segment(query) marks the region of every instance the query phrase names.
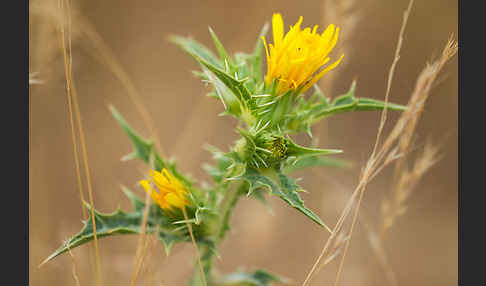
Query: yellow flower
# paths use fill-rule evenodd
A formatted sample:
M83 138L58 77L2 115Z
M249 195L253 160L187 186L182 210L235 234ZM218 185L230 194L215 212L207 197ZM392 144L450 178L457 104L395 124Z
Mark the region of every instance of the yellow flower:
M280 13L275 13L272 18L273 39L274 43L267 46L264 36L262 38L265 46L267 59L267 72L265 80L268 85L272 83L274 79L277 79L277 94L281 94L292 89L304 92L326 73L336 67L342 59L343 55L335 62L320 71L321 67L330 61L329 54L334 47L338 39L339 29L332 24L327 27L320 35L317 32L318 25L315 25L312 30L308 27L302 30L300 26L304 17L301 16L296 24L284 35L284 24Z
M140 183L144 188L150 195L153 201L158 205L164 210L174 211L174 207L176 209L181 209L190 204L185 195L189 193L180 182L165 169L162 169L162 173L154 170L149 172L151 178L148 180L141 180ZM156 186L160 192L156 192L152 186Z

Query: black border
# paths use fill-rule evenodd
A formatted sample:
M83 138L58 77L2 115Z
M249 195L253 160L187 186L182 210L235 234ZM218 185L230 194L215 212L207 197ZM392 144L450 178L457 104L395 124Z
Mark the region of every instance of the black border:
M29 165L29 64L29 1L8 1L3 3L0 24L2 31L2 38L1 45L3 62L1 68L3 72L1 76L2 88L0 111L1 132L0 138L2 143L1 200L0 216L2 217L2 233L1 231L4 265L2 275L3 285L29 285L29 258L28 254L29 244L29 181L28 171Z

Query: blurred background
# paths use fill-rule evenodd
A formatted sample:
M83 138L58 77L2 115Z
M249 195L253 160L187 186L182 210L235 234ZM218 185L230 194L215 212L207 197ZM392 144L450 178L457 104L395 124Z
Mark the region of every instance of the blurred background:
M347 7L338 9L329 1L159 1L73 1L73 73L86 135L89 164L96 208L109 213L119 206L130 211L130 203L121 191L120 184L130 187L142 197L144 193L137 183L144 173L143 165L137 161L121 162L120 158L132 150L131 143L110 114L107 105L112 103L144 137L151 134L130 99L134 89L153 120L164 154L177 159L180 170L196 178L210 181L200 166L212 158L202 147L206 142L225 150L238 136L233 130L236 121L229 117L218 117L224 108L219 101L206 97L207 87L192 75L191 70L200 68L193 59L167 40L170 34L190 36L212 48L208 25L214 29L229 52L252 51L263 23L271 21L272 12L282 12L286 27L294 24L302 14L305 26L336 24L341 27L342 38L332 55L345 54L342 64L321 81L325 94L334 97L347 91L353 79L358 79L356 96L384 99L388 71L392 62L404 11L409 1L365 0L346 6L348 1L335 1ZM73 261L69 255L62 255L38 269L39 264L65 240L82 228L82 215L75 170L65 86L64 64L55 28L59 16L58 1L30 0L30 69L42 83L30 86L29 285L75 285L72 271ZM418 155L427 141L440 145L442 158L423 178L408 202L407 213L399 219L387 235L384 246L399 285L457 285L457 212L458 178L457 127L458 77L456 56L439 76L418 126L414 148ZM271 214L260 202L243 199L232 216L233 228L222 245L217 268L222 272L231 272L242 266L263 268L289 278L292 285L301 285L330 235L276 197L270 197ZM347 169L316 168L295 174L309 193L302 195L307 205L329 225L334 225L349 196L356 186L361 168L368 158L373 147L380 116L379 111L337 115L320 124L314 131L322 148L341 148L345 153L340 157L354 161L354 167ZM456 0L415 1L405 33L404 41L390 96L390 101L406 104L420 72L427 62L438 57L451 34L457 39L458 5ZM152 246L137 285L184 285L191 273L194 254L192 245L176 245L168 258L159 242ZM367 239L366 229L359 223L353 235L342 273L341 285L389 285ZM128 285L132 274L137 236L103 238L99 243L104 285ZM370 225L378 226L381 200L390 192L392 168L387 168L369 186L360 209ZM87 245L71 251L80 285L94 285ZM338 263L336 259L317 274L312 285L333 285ZM119 64L126 74L121 81L114 71L113 62ZM391 127L399 115L390 113L387 127ZM303 135L300 142L309 142Z

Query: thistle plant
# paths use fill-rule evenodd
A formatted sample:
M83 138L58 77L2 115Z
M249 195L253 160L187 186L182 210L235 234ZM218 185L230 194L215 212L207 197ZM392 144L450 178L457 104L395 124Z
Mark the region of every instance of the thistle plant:
M118 210L112 213L102 213L94 210L94 217L86 220L83 228L46 259L46 262L73 248L99 238L115 235L145 233L155 235L164 244L167 256L175 243L193 242L198 248L193 275L189 281L191 285L267 285L284 279L267 271L257 269L250 272L239 272L223 275L215 275L213 261L218 254L218 248L230 228L232 211L241 197L254 198L265 203L267 194L278 197L326 231L332 231L314 212L304 205L299 193L303 190L290 175L294 171L314 166L330 165L341 161L330 156L343 152L338 149L323 149L316 146L301 146L290 137L303 132L312 138L312 127L325 118L343 112L382 110L405 110L404 106L367 98L355 98L356 82L352 83L348 92L333 99L325 96L316 83L325 74L338 67L344 55L333 57L332 64L330 55L339 38L339 28L331 24L320 33L317 25L301 29L302 17L286 32L281 14L274 14L272 18L273 43L267 44L266 35L268 25L264 26L252 53L238 53L230 56L213 30L209 28L218 56L192 38L172 36L171 41L179 46L200 64L201 70L193 73L212 87L208 95L221 101L225 110L222 115L231 116L237 119L236 131L240 136L227 152L211 146L206 149L213 154L214 163L202 165L214 181L209 185L201 185L178 170L175 160L167 160L158 153L152 140L143 138L129 125L114 107L110 107L112 114L133 143L134 151L123 159L141 159L150 169L148 178L140 178L140 192L143 188L151 198L148 205L132 191L123 186L123 191L133 204L133 210L129 212ZM262 73L266 54L266 75ZM144 211L148 209L148 215L144 217Z

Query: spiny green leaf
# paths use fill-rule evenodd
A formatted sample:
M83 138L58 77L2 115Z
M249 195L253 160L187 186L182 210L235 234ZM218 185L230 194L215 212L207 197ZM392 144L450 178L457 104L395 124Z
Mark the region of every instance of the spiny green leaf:
M267 272L267 271L259 269L251 272L238 271L224 276L218 281L218 285L233 286L270 286L274 282L288 283L287 279L271 273Z
M197 56L194 56L196 60L208 69L226 85L238 98L242 104L246 107L246 103L251 99L250 93L244 85L244 80L237 80L231 75L227 73L221 69L205 60Z
M168 232L159 232L158 234L158 238L162 241L167 256L170 255L170 252L172 248L175 243L180 242L186 241L186 239L180 235L174 233Z
M243 175L231 179L244 179L250 183L249 194L254 190L258 188L265 187L269 189L271 193L278 196L291 206L304 214L318 224L324 227L329 231L331 230L322 222L320 218L305 206L303 201L298 194L298 192L303 190L296 184L294 180L278 171L270 169L259 170L248 167Z
M183 37L177 36L169 36L169 40L179 46L185 51L194 57L197 57L203 59L207 62L219 68L224 68L222 62L214 56L214 54L203 45L194 40L190 38Z
M385 102L383 101L367 98L356 98L354 97L356 82L353 82L351 87L349 91L345 94L336 98L331 105L321 109L322 110L314 110L315 114L314 117L313 122L317 121L326 116L327 116L343 112L360 111L381 110L385 108ZM387 109L395 111L401 111L406 110L407 107L402 105L391 103L387 103Z
M241 102L242 105L246 105L246 102L250 100L250 94L244 85L244 81L237 80L230 75L224 71L224 68L221 62L215 59L211 52L196 42L194 40L177 36L171 36L171 41L177 44L183 48L188 53L195 58L195 60L204 66L209 70L225 84L238 98Z
M214 43L223 62L227 61L228 65L231 65L231 61L229 56L224 47L215 33L210 26L208 28Z
M134 208L133 212L127 213L119 209L112 213L103 213L93 209L96 226L97 239L109 236L116 235L141 233L141 227L145 206L144 202L139 199L126 187L122 187L124 192L131 201ZM170 246L177 241L186 241L188 236L171 230L173 226L168 218L162 214L161 209L155 205L150 205L149 214L145 230L147 234L155 231L159 231L158 236L165 243L166 250L170 250ZM72 237L53 253L44 260L43 264L51 260L61 254L69 250L94 240L94 234L91 216L90 212L90 217L83 222L84 226L80 232ZM84 205L89 211L92 211L90 205L85 202Z
M156 151L151 141L143 138L138 135L128 124L117 110L112 106L109 107L114 117L119 123L125 131L131 140L134 146L135 150L130 157L130 159L135 159L137 158L142 160L148 164L150 160L150 156L153 155L154 157L154 169L160 172L163 168L167 169L178 179L183 182L186 187L192 187L193 183L189 178L181 174L177 169L176 162L174 161L166 162Z
M227 113L233 115L237 117L241 114L241 109L242 105L241 102L231 89L228 88L227 85L222 82L220 78L217 77L211 72L207 69L203 67L204 72L207 76L208 80L212 84L217 95L223 104Z
M385 108L385 102L383 101L367 98L358 98L357 109L357 110L361 111L372 110L381 110ZM388 102L387 105L387 109L397 111L403 111L407 109L407 106L392 103Z
M112 213L108 214L101 213L94 209L97 237L97 239L112 235L123 234L129 234L140 233L141 229L141 224L143 215L141 211L130 213L126 213L120 210L118 210ZM47 258L46 258L42 264L51 260L61 254L67 251L90 241L94 239L94 234L92 224L91 215L88 220L84 221L84 226L81 231L66 242L58 249ZM147 227L148 230L153 228ZM89 208L89 204L85 207Z
M304 214L315 222L327 229L330 232L332 232L328 226L322 222L320 218L305 206L303 201L300 197L297 192L303 190L294 182L296 181L279 172L278 176L280 188L283 194L282 198L289 204Z
M139 136L137 132L132 129L122 116L116 109L114 106L110 105L109 107L111 112L113 116L117 121L131 140L133 145L134 145L135 151L128 155L123 158L127 160L138 158L142 160L148 164L150 156L153 148L153 144L151 140L146 140Z

